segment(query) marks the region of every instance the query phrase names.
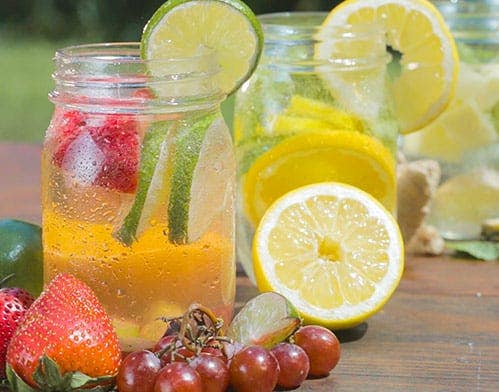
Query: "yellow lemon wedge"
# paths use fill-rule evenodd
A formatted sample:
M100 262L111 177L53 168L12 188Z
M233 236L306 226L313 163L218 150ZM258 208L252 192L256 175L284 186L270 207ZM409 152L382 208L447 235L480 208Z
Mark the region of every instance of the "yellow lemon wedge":
M273 124L272 130L273 134L285 134L307 132L310 130L349 130L362 132L364 129L364 125L360 119L354 115L320 101L298 95L291 96L289 105L283 113L277 116Z
M434 121L426 127L415 133L405 136L403 143L403 150L407 155L417 157L422 156L434 158L447 162L458 163L462 161L467 152L485 146L492 143L498 139L492 120L489 115L483 113L474 101L466 101L459 99L453 101L449 107Z
M286 297L292 303L306 323L314 323L337 329L348 328L357 325L376 312L387 302L399 283L404 267L403 241L393 216L373 197L357 188L339 183L328 182L304 186L286 194L275 202L264 215L256 231L253 250L253 259L256 281L260 291L274 291Z
M399 121L402 133L409 133L418 130L435 118L446 108L454 94L457 78L459 61L455 42L438 10L428 0L346 0L332 10L321 26L322 36L334 26L349 25L358 26L369 24L379 25L385 31L386 45L400 54L400 72L393 78L392 89L396 114ZM327 41L316 45L315 57L325 61L331 57L331 45ZM334 47L335 55L350 59L353 51L349 44ZM323 78L335 90L344 85L332 74L324 74ZM366 57L372 46L368 45L355 46L353 55Z
M358 187L374 196L390 211L395 211L396 196L395 161L389 150L378 140L362 133L349 131L330 131L322 130L299 134L288 138L267 151L255 160L244 178L243 189L244 203L248 219L256 226L267 209L275 200L289 191L298 187L314 183L328 181L344 182Z

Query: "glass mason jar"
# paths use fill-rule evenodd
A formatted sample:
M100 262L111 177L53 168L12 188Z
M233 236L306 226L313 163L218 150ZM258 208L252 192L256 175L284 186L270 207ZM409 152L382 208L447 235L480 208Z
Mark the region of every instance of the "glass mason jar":
M228 323L232 316L235 291L235 212L235 161L230 134L221 115L220 104L224 97L216 82L218 68L209 53L192 58L143 61L139 55L139 45L135 43L78 45L60 50L55 55L55 90L49 95L56 109L45 136L42 163L43 246L45 282L60 272L72 273L92 287L109 314L125 351L152 346L164 334L165 324L157 318L180 316L193 301L208 306Z
M403 149L410 159L426 157L438 160L442 169L442 178L431 207L428 223L436 227L443 237L450 239L471 239L480 237L482 223L489 219L499 218L499 0L479 0L467 1L435 1L434 3L441 12L455 38L460 58L460 67L457 87L454 99L449 106L438 118L425 128L404 138Z
M395 213L396 193L395 168L395 155L398 130L387 85L387 64L389 60L382 31L375 26L339 26L318 30L326 13L279 13L260 16L265 36L263 54L256 72L241 88L236 95L234 122L234 135L238 170L237 233L237 246L238 258L250 278L254 281L251 252L254 231L265 211L280 196L297 187L322 181L338 181L356 186L370 193L391 211Z

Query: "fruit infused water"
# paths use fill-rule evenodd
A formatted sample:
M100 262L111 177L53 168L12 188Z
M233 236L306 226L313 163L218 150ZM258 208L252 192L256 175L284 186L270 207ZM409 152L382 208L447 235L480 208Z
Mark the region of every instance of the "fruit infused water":
M138 44L101 44L65 48L56 53L55 89L50 96L56 107L44 142L42 170L44 274L47 283L59 272L70 272L92 287L113 321L123 350L150 347L162 336L166 325L157 318L180 316L192 302L199 302L211 308L228 323L232 316L235 291L234 218L235 165L230 134L220 113L219 104L225 95L218 87L216 63L211 53L185 58L155 60L154 65L164 70L161 75L150 73L151 63L140 58Z
M456 41L460 59L459 74L455 97L446 110L430 124L421 130L406 137L403 144L404 152L411 158L430 158L438 161L442 169L441 183L436 191L428 221L432 225L447 239L475 239L480 237L482 224L499 216L499 2L495 0L463 1L456 2L443 0L434 2L446 20Z
M285 193L304 185L327 181L345 182L362 189L377 198L389 211L395 212L396 203L395 156L398 125L394 116L390 93L386 83L388 56L382 31L374 23L359 26L343 25L328 25L324 22L326 13L283 13L260 16L265 35L265 42L262 59L256 72L236 95L234 134L238 167L238 256L250 278L254 280L251 249L255 229L271 204Z

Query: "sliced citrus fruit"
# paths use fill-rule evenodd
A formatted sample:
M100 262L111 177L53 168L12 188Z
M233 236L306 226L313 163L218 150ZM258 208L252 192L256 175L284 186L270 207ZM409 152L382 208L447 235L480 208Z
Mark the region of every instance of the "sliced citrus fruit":
M219 75L219 85L226 94L233 92L250 76L257 64L263 45L263 35L261 27L256 17L248 6L240 0L170 0L157 9L144 28L141 41L141 55L145 59L185 58L197 55L200 49L205 48L213 50L217 60L222 69ZM151 68L153 74L156 68Z
M452 177L446 181L438 188L432 201L432 208L427 221L432 225L447 239L474 239L480 236L482 222L489 218L499 217L499 171L484 166ZM496 163L499 159L499 155L496 155Z
M499 71L493 69L489 65L477 66L466 64L461 64L457 89L455 98L444 112L431 123L418 132L405 136L403 142L403 151L409 155L416 156L424 156L438 159L442 161L457 163L461 162L467 154L478 148L486 146L493 143L499 139L499 125L495 124L492 109L495 103L499 101Z
M144 229L150 226L152 220L156 216L163 214L157 212L161 207L165 208L165 204L168 200L169 196L169 191L168 176L171 164L170 146L175 135L176 123L171 121L160 121L152 124L146 133L142 143L138 187L134 202L130 210L124 220L122 225L114 235L118 239L123 243L129 245L141 234Z
M243 187L243 195L245 203L246 214L251 222L256 226L268 207L278 198L289 191L304 185L327 181L334 181L347 183L358 187L371 194L383 203L387 209L394 211L396 202L395 169L395 161L391 153L381 142L374 138L357 132L345 131L321 131L301 134L288 138L263 154L251 166L245 177Z
M267 348L271 348L275 345L285 340L302 324L297 311L294 307L285 297L277 293L271 292L265 292L249 300L234 318L229 326L227 332L227 336L244 345L259 345Z
M373 197L357 188L344 184L328 182L309 185L290 192L279 199L270 207L260 222L255 235L253 251L254 269L258 288L263 291L271 290L280 293L290 300L307 323L313 323L339 329L355 326L379 310L388 300L396 288L402 275L404 263L403 241L393 216Z
M392 91L395 103L395 110L403 133L409 133L425 126L446 108L453 96L456 83L459 63L455 42L438 10L428 0L346 0L333 9L324 21L319 34L325 35L333 26L375 24L380 25L384 30L386 38L386 46L401 54L400 63L400 72L393 78ZM317 45L315 55L317 59L327 60L333 56L348 59L352 57L352 45L332 45L326 41ZM335 73L323 73L323 77L334 90L338 90L338 95L348 100L349 89L340 91L345 85ZM354 55L366 57L372 49L372 45L355 45Z
M307 98L299 95L295 95L291 97L289 105L285 111L283 118L289 116L294 119L297 117L310 120L314 120L328 125L321 128L343 129L342 130L362 131L365 127L359 118L340 109L318 100ZM302 130L318 129L313 127L313 124L309 124L312 126L300 129Z
M187 243L195 241L203 235L210 225L214 217L225 205L225 200L233 191L226 186L232 182L227 180L235 172L235 162L230 135L227 130L222 117L217 112L198 118L181 121L180 128L176 137L170 183L170 196L168 206L168 218L169 240L175 243Z
M476 103L472 101L456 99L451 104L437 119L422 129L418 132L408 135L404 138L403 145L404 152L412 156L422 156L434 158L444 161L457 163L461 162L466 152L488 145L498 139L499 137L495 130L494 125L490 116L482 112Z

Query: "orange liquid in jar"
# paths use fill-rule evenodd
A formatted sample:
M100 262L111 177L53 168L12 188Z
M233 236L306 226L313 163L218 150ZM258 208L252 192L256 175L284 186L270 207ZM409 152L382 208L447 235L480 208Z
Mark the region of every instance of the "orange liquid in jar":
M159 317L178 317L194 302L200 303L210 308L228 324L232 316L235 288L234 233L232 221L233 201L229 194L224 198L225 203L212 218L210 225L198 239L191 243L177 245L169 241L167 219L158 215L151 218L150 223L129 247L116 239L114 234L133 203L135 194L115 190L100 186L79 183L53 162L53 148L50 137L46 142L42 161L44 278L47 283L59 272L71 273L88 284L100 299L112 320L124 351L152 347L164 333L166 325ZM229 185L226 192L232 192Z

